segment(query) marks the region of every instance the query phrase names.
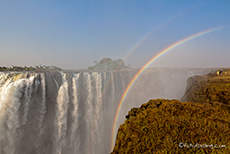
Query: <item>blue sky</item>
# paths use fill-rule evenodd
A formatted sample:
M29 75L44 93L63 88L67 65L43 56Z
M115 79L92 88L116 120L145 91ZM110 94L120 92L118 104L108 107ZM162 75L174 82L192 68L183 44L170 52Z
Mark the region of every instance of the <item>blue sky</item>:
M229 50L230 46L230 2L227 0L165 0L65 0L22 0L18 1L14 0L5 1L1 0L0 5L0 65L5 66L20 65L18 66L51 65L55 65L64 68L74 69L75 68L86 68L103 58L108 57L115 59L125 58L126 64L130 64L134 67L141 67L151 59L156 54L168 46L184 38L199 32L212 28L219 27L223 27L222 29L205 35L185 43L177 47L155 61L151 66L154 67L230 67L230 54ZM145 36L149 36L136 47L128 57L124 57Z

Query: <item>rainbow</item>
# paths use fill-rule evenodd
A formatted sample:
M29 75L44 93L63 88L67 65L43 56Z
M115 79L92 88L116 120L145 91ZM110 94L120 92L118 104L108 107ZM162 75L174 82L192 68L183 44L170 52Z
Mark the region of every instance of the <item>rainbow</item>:
M175 15L168 19L164 22L159 25L151 30L150 32L145 35L136 43L132 46L128 52L124 55L122 59L124 60L122 61L126 61L127 58L135 51L150 37L157 32L163 27L169 24L175 20L177 18L183 15L185 11L184 11L182 12L181 12ZM105 87L102 93L102 96L104 96L109 86L112 82L112 77L110 77L110 78L107 82ZM119 66L113 71L115 72L119 71L119 67L121 66Z
M111 147L111 152L113 149L113 147L115 143L116 132L117 122L119 116L120 110L124 100L126 97L131 87L142 72L153 62L161 56L163 55L174 48L184 43L201 36L212 32L218 30L222 29L222 27L218 27L220 28L214 28L206 30L190 36L183 39L169 46L160 52L156 55L141 68L137 74L136 74L127 87L120 101L116 112L114 121L113 125Z
M159 25L151 30L150 32L145 35L136 43L132 46L128 52L124 55L122 59L124 60L122 61L126 61L127 58L135 51L150 37L157 32L163 27L169 24L175 20L177 18L183 15L186 11L187 10L180 12L177 14L171 17L164 22ZM102 96L104 96L106 91L107 91L108 88L112 81L112 77L110 77L110 78L107 82L105 87L102 93ZM120 66L113 71L115 72L119 71L119 68Z
M150 37L157 32L163 27L169 24L175 20L177 18L183 15L185 11L184 11L182 12L181 12L175 15L168 19L164 22L159 25L151 30L150 32L145 35L135 44L133 46L124 56L123 59L124 61L136 50Z

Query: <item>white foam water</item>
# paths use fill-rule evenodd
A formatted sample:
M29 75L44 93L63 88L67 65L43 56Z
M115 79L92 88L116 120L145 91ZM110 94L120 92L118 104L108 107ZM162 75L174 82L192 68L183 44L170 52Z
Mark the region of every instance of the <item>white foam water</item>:
M66 142L65 143L66 138L67 124L67 113L69 102L68 87L68 83L66 78L66 74L65 73L61 73L62 75L62 84L59 89L58 92L57 100L56 113L56 117L57 119L56 124L57 128L56 145L56 149L55 149L57 154L61 154L62 152L62 147L65 146Z

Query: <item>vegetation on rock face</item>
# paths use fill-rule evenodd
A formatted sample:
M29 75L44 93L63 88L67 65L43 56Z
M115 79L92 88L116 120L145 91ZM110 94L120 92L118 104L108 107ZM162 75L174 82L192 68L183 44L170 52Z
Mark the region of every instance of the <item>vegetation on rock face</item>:
M224 71L220 74L212 73L207 75L190 77L187 81L187 87L184 95L181 100L182 101L186 101L204 103L218 102L223 103L229 105L230 105L230 71Z
M127 69L131 67L125 65L124 61L122 59L114 60L113 60L109 58L103 58L100 62L93 66L88 67L88 70L95 71L105 71L114 70Z
M56 66L39 66L31 67L33 66L27 67L28 66L23 67L19 66L14 66L10 67L0 67L0 71L35 71L39 72L46 71L62 71L62 69Z
M163 99L151 100L147 103L143 104L140 108L132 108L126 117L125 124L121 125L118 131L115 145L111 154L124 153L144 153L148 154L153 153L212 153L230 153L230 84L230 71L223 71L222 74L213 73L199 77L199 76L192 77L188 79L188 85L185 94L181 100L188 102L182 102L178 100L165 100Z
M177 100L168 100L159 99L155 100L151 100L147 103L142 105L140 108L132 108L126 117L127 118L124 124L119 127L115 146L111 154L124 153L128 153L132 154L137 153L144 153L148 154L153 153L220 153L230 153L230 114L227 108L223 108L223 104L209 104L189 103L181 102ZM192 144L195 147L195 145L210 146L205 148L191 147L189 148L184 146ZM220 148L212 148L211 145L217 146ZM221 148L218 146L226 146Z
M34 71L37 69L35 68L30 66L30 67L25 66L25 67L18 66L6 67L2 66L4 67L0 67L0 71Z

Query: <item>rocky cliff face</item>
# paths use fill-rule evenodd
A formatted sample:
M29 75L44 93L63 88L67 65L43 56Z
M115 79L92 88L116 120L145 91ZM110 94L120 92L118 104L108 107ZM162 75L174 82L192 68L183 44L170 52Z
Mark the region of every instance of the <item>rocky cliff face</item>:
M184 95L181 100L182 101L198 102L202 103L206 103L219 102L225 104L230 105L230 71L224 70L221 74L213 73L201 76L196 76L188 78L187 83L187 87Z
M230 114L229 99L229 81L228 70L227 73L223 72L225 74L218 75L214 73L202 76L195 76L188 79L188 86L182 100L187 101L194 101L192 102L181 102L177 100L166 100L162 99L150 100L149 102L142 105L138 108L132 108L126 117L125 123L121 125L118 131L115 145L111 154L122 153L162 153L230 153Z

